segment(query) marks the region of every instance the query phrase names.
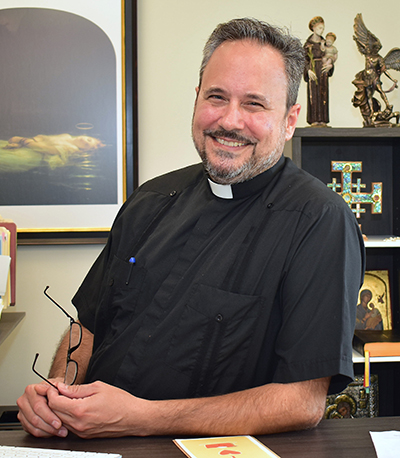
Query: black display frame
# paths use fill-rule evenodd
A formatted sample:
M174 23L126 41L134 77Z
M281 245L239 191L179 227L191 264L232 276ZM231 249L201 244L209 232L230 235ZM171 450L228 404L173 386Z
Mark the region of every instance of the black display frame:
M368 217L361 222L363 231L368 236L368 228L374 228L370 235L395 236L400 236L400 181L398 174L400 167L400 128L297 128L292 141L292 158L296 165L312 174L327 184L335 175L338 179L338 172L330 172L330 160L340 160L359 161L363 162L362 182L366 184L368 190L372 181L380 181L383 172L383 210L382 215L372 215L367 207L367 213ZM394 329L400 329L400 247L366 247L366 270L378 270L388 269L392 288L392 320ZM380 155L384 148L385 153Z

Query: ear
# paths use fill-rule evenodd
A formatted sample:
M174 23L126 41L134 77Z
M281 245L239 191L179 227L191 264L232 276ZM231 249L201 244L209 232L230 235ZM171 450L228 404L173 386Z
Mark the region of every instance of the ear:
M198 98L199 97L200 89L201 88L197 87L195 89L196 95L194 103L194 111L196 110Z
M301 109L301 105L299 104L295 104L290 108L286 117L286 133L285 140L287 141L291 139L294 133L297 123L299 114Z

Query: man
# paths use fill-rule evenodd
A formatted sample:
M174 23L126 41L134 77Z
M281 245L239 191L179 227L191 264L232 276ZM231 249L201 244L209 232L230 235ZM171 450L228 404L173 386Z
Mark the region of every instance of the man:
M59 391L45 383L29 386L18 401L20 419L26 431L38 436L66 435L69 430L83 437L172 434L189 435L259 434L314 427L323 416L327 391L339 392L353 377L351 344L358 290L363 278L363 242L354 216L341 197L282 157L284 143L293 136L300 108L296 99L305 61L300 41L267 24L251 19L238 19L218 26L206 44L194 110L192 135L203 164L191 166L155 179L136 190L117 217L106 246L73 299L83 326L83 342L72 355L79 365L77 386L68 387L62 384L68 340L64 338L49 374Z

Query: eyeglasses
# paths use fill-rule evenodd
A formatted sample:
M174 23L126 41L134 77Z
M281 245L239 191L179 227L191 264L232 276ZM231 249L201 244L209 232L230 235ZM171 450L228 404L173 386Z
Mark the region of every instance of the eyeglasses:
M74 318L65 311L47 292L49 286L47 286L44 291L44 293L48 299L49 299L70 319L69 338L69 342L67 354L66 369L65 373L64 382L67 385L71 385L75 383L77 377L78 371L78 363L71 358L72 353L80 346L82 339L82 327L80 323L74 320ZM39 354L37 353L34 360L32 367L33 372L37 375L43 380L55 388L57 387L53 384L36 370L35 367Z

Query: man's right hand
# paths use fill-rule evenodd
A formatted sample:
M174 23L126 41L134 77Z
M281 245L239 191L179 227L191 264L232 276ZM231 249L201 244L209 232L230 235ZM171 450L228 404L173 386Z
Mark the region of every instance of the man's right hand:
M25 431L37 437L48 437L53 436L66 437L69 431L63 426L61 421L48 406L47 393L51 390L58 391L47 383L43 382L27 386L23 395L16 401L19 408L18 418L22 425ZM61 381L61 379L52 379L54 383Z

